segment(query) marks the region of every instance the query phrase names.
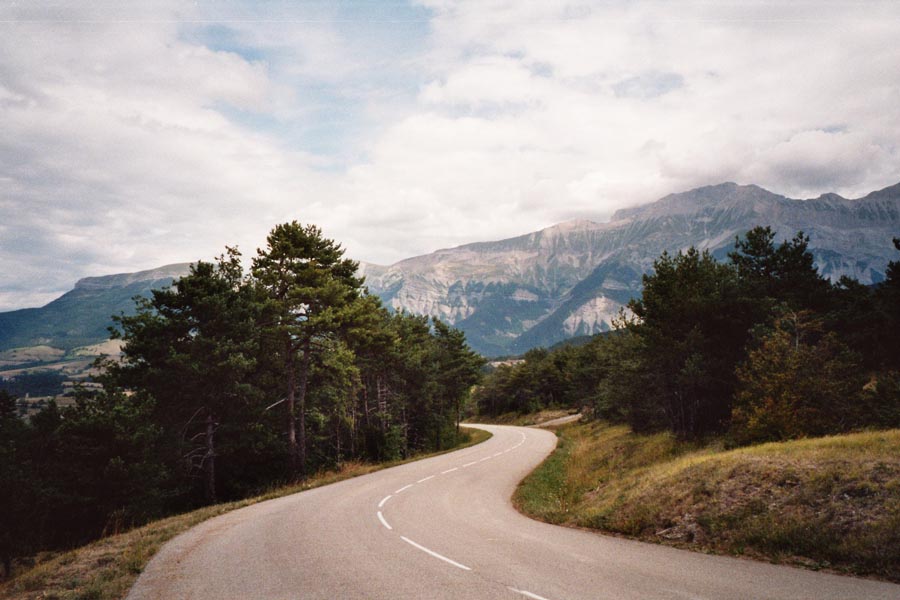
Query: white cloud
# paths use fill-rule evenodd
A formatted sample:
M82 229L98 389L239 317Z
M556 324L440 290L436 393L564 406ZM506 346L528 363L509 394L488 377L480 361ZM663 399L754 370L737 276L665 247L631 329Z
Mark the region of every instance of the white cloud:
M873 178L871 170L890 164L892 158L889 152L875 143L867 136L860 133L831 132L815 130L800 132L762 153L758 160L748 171L749 176L762 180L777 180L786 182L794 189L801 190L799 195L804 196L818 193L826 186L831 189L851 188ZM875 172L876 177L892 174Z
M216 255L226 243L242 242L251 251L275 219L284 219L288 206L300 204L298 191L315 180L302 153L283 148L272 139L231 123L216 108L223 105L239 108L265 106L273 87L263 64L249 62L233 54L181 42L170 14L164 11L155 18L132 23L85 14L20 23L5 21L0 39L1 72L11 73L0 102L4 131L0 144L0 199L4 224L0 258L8 266L0 285L5 291L30 280L30 289L66 289L76 278L90 274L137 269ZM4 295L6 306L22 306Z
M493 108L498 111L503 110L513 110L517 107L525 107L533 103L538 103L552 93L552 83L545 77L536 76L519 60L507 57L497 56L481 60L477 60L465 65L449 74L446 82L433 81L426 86L420 97L428 105L462 105L476 109L483 108Z
M21 306L66 289L78 277L210 257L234 242L251 254L274 223L294 218L318 223L358 258L385 263L441 247L525 233L571 217L604 218L617 208L695 186L733 180L801 198L832 190L852 197L900 180L900 45L900 7L895 3L678 2L574 3L427 0L421 6L387 5L388 15L365 13L371 5L268 5L219 3L192 8L156 3L7 7L0 24L0 223L0 309Z
M604 217L617 207L647 201L669 192L727 180L760 184L777 192L803 197L829 191L855 196L898 180L899 110L892 98L900 97L900 50L891 40L898 32L898 10L881 3L864 6L762 3L615 3L579 6L525 2L427 2L435 11L429 80L420 90L419 104L378 137L365 164L349 170L347 201L352 205L365 199L378 208L380 223L395 223L392 249L418 252L475 239L492 239L532 230L571 216ZM363 239L370 249L378 243L374 236ZM355 227L361 227L368 216L361 213ZM837 123L841 131L827 133Z

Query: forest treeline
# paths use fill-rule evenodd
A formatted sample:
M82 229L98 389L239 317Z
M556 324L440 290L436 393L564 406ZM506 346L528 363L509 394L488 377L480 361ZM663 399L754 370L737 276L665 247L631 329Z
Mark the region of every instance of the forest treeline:
M13 396L0 391L0 556L8 572L11 560L44 549L66 547L158 517L209 503L243 497L349 460L383 461L446 448L458 442L461 407L482 369L483 359L468 348L463 334L438 320L387 311L364 287L357 263L344 257L343 249L314 226L293 222L275 226L245 273L239 251L230 247L215 263L198 262L174 285L138 302L134 316L117 316L113 334L124 341L123 361L103 363L104 392L80 393L75 406L63 409L53 404L26 422L18 418Z
M584 346L531 350L520 363L497 367L474 392L479 412L494 416L509 412L523 413L550 407L576 407L595 417L629 425L637 432L669 430L681 438L697 440L721 435L734 445L830 434L865 428L900 427L900 260L889 263L885 280L871 287L846 277L833 284L818 274L804 234L777 244L772 229L759 226L737 240L725 263L695 248L673 255L663 253L644 277L642 298L633 300L620 315L619 330L595 337Z

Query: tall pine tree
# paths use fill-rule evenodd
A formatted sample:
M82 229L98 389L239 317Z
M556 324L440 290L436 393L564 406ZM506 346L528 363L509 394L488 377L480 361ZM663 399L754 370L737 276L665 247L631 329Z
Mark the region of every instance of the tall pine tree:
M267 313L264 321L266 330L280 356L286 381L287 435L291 471L296 476L305 476L307 466L306 403L312 360L328 346L324 342L351 327L355 311L351 308L360 296L363 280L356 275L359 263L345 258L341 245L324 237L318 227L294 222L277 225L267 237L267 247L258 251L250 272L268 298Z

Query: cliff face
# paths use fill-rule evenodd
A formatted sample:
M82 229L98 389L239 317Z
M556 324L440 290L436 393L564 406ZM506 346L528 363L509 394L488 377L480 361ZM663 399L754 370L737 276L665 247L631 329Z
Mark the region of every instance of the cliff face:
M831 193L809 200L790 199L755 186L726 183L667 196L654 203L618 211L607 224L576 220L508 240L471 244L401 261L391 266L363 265L369 288L394 309L437 316L464 330L473 348L490 355L518 353L538 345L548 345L575 335L592 334L609 329L620 308L641 290L641 277L663 251L676 252L692 246L708 249L721 259L733 248L735 238L756 225L771 225L781 239L791 237L799 230L808 235L819 272L834 281L846 274L866 284L881 282L887 263L895 258L891 238L900 234L900 184L852 201Z

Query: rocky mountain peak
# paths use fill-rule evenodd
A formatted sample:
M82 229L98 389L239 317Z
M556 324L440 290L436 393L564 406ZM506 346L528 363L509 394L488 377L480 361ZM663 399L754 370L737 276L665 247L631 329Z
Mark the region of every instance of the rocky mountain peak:
M716 185L706 186L683 192L670 194L655 202L619 210L612 217L612 222L628 220L682 216L712 210L736 210L742 212L757 212L774 203L787 199L783 196L778 195L755 185L741 185L731 182Z
M599 223L586 219L575 219L566 221L541 230L540 233L545 234L564 234L576 231L589 231L604 228L604 224Z
M861 198L861 200L900 200L900 182L891 186L889 186L880 190L874 191Z
M847 199L835 193L825 193L812 200L814 201L823 202L831 202L836 203L845 202Z

